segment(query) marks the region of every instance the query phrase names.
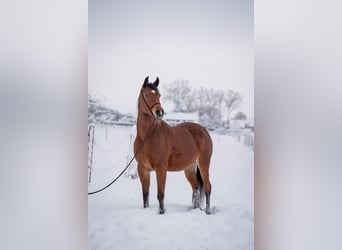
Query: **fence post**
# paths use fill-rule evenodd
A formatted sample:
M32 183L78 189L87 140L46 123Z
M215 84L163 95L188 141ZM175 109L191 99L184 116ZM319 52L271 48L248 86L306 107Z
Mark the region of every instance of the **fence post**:
M90 184L91 180L92 169L93 153L94 139L95 125L93 124L89 124L88 127L88 163L89 177L88 181Z

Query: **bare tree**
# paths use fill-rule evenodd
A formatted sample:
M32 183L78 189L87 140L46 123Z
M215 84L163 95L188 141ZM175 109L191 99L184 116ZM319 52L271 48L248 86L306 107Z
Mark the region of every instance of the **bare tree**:
M206 106L202 108L201 113L199 116L199 122L203 125L209 129L214 129L221 126L222 125L221 114L218 108L213 106Z
M207 96L207 89L203 87L200 88L195 90L196 102L195 107L196 105L196 110L198 110L201 116L202 109L206 106Z
M200 123L208 128L212 128L217 127L221 125L221 106L223 99L223 92L221 91L217 91L213 89L209 89L202 87L200 88L195 90L196 102L196 109L198 110L199 114L199 119Z
M190 91L184 98L183 109L184 107L184 112L192 112L196 111L196 104L195 106L196 97L194 91Z
M230 120L231 112L239 107L242 102L243 98L239 93L232 90L228 90L228 91L224 93L224 102L227 108L228 112L228 117L227 124L229 128L230 126Z
M228 113L227 125L230 126L231 113L239 107L242 102L243 98L239 93L232 90L225 92L218 90L210 89L203 87L192 90L190 84L185 80L174 80L171 84L164 86L164 94L163 96L164 100L168 101L174 104L174 112L191 112L198 111L200 120L212 127L222 126L222 117L221 106L226 106Z
M217 91L212 89L208 89L203 87L200 88L195 90L196 105L196 109L199 110L200 113L202 109L208 106L211 106L217 108L221 113L220 107L223 101L223 92L221 91Z
M164 93L163 98L167 101L169 101L174 104L174 111L177 112L188 112L192 111L193 107L194 100L195 98L192 92L191 86L189 85L188 81L184 80L177 80L169 84L164 86Z

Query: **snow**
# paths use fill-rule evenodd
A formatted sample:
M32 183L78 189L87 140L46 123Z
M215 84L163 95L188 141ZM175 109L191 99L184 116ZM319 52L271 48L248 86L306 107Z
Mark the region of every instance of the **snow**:
M100 249L144 249L148 250L173 249L226 249L254 249L254 152L228 135L211 134L214 148L210 170L212 187L211 206L217 213L209 215L199 209L191 209L192 190L186 179L183 172L168 172L166 185L165 198L166 214L158 215L157 186L154 172L151 173L150 202L150 208L142 209L142 193L139 179L130 179L124 176L107 189L99 193L88 197L88 248L93 250ZM104 186L113 180L122 170L129 160L130 142L133 138L133 128L129 127L110 128L97 126L95 130L95 139L92 174L92 180L88 191L93 191Z

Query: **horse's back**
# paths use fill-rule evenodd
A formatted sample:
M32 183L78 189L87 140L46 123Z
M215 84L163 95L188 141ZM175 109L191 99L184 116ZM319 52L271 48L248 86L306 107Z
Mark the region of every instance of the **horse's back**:
M185 128L194 136L198 137L202 137L207 140L211 142L211 138L209 133L202 125L195 123L189 122L185 122L177 125L174 127L181 127Z
M211 137L209 133L204 127L197 123L185 122L186 123L181 123L175 126L176 127L180 127L185 129L189 131L192 135L196 141L202 153L206 153L210 155L212 154L212 141Z

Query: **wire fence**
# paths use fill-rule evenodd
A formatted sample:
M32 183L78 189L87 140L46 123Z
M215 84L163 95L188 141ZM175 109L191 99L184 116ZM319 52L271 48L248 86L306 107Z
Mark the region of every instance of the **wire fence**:
M122 148L124 144L127 147L126 155L124 154L118 159L113 163L108 164L107 166L103 166L99 169L96 169L96 172L102 172L111 171L119 168L126 163L132 158L133 154L133 147L134 141L136 134L136 127L134 126L124 134L121 136L119 142L112 138L108 131L110 129L115 129L113 128L109 128L104 126L100 126L95 135L95 125L91 123L88 127L88 182L91 183L93 167L94 155L94 151L103 155L109 155L119 149L123 152ZM228 135L234 138L239 142L247 147L253 151L254 151L254 132L250 130L226 130L222 131L216 131L216 133L221 134ZM124 174L128 178L135 179L138 177L137 172L137 166L135 160L129 167ZM102 137L102 139L98 139Z
M117 126L112 126L96 125L96 133L95 130L95 124L89 124L88 127L88 182L91 183L92 174L95 173L116 171L129 162L133 156L133 145L135 137L135 126L131 127L131 129L125 130L119 135L119 137L117 133L111 133ZM133 179L137 178L136 162L132 162L132 163L125 173L126 177ZM105 157L109 161L103 161L101 167L94 169L93 166L97 166L99 164L97 160L95 160L99 157ZM122 151L122 156L115 159L111 156L116 154L117 150ZM125 149L128 145L127 152Z

